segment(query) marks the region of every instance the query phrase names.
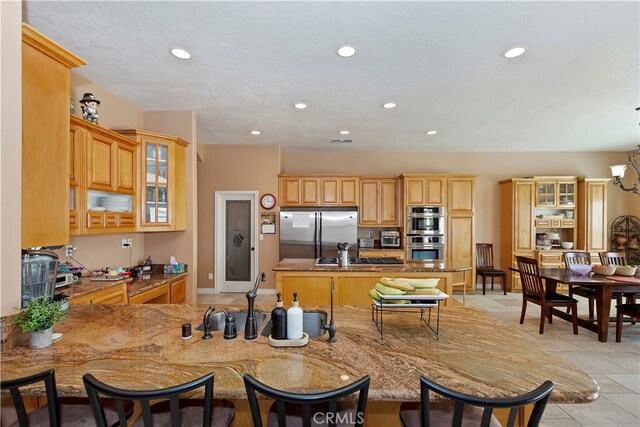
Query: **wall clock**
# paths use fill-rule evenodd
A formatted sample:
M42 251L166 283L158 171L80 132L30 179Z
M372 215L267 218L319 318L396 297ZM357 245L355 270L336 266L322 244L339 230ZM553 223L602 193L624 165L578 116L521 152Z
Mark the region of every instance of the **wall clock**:
M273 194L267 193L262 196L260 200L261 206L265 209L269 210L274 208L276 204L276 198Z

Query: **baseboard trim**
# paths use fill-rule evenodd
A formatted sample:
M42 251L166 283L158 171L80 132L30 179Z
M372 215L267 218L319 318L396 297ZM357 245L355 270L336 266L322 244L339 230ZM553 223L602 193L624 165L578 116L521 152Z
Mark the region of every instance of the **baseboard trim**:
M215 294L217 293L215 288L197 288L197 294Z
M267 295L272 295L276 294L276 290L274 289L258 289L257 294L260 295L262 294Z

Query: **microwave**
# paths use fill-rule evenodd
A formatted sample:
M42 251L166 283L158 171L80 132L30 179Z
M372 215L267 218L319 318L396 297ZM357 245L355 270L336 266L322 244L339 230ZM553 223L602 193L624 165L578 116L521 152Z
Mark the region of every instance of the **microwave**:
M383 248L400 248L400 233L397 231L381 231L380 236L380 246Z
M444 207L438 206L424 206L422 207L407 207L406 228L406 235L445 235L445 214Z

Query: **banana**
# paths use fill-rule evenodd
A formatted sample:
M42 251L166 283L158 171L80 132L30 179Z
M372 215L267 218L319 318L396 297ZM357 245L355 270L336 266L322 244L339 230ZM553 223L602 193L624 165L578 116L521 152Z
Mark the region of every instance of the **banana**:
M415 289L415 288L407 283L398 280L386 277L384 277L379 280L380 284L381 283L385 286L405 291L411 291Z
M380 283L375 284L375 289L379 291L381 294L386 295L402 295L406 294L406 292L398 289L385 286Z
M407 292L407 295L438 295L440 294L440 290L436 288L418 288L420 289L416 289L413 291Z
M374 299L380 301L380 298L378 294L375 289L370 289L369 292L369 296Z
M395 281L400 281L408 284L416 288L435 288L439 282L439 278L425 278L421 279L415 278L396 278Z

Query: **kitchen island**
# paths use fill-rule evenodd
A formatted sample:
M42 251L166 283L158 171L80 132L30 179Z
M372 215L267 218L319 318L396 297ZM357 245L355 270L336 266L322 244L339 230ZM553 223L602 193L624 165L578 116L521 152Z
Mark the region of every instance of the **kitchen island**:
M224 340L221 332L213 332L214 339L201 340L202 333L195 330L205 310L205 306L175 305L76 305L69 311L69 319L56 325L54 329L64 335L49 348L29 351L24 334L14 334L2 347L0 373L3 380L28 375L54 367L60 396L84 396L82 375L88 372L115 386L134 389L161 388L188 381L210 372L215 372L214 397L234 400L237 412L234 426L250 425L242 375L248 373L271 386L294 392L316 392L341 387L365 375L371 375L366 425L399 426L398 409L400 401L419 401L419 375L424 375L460 392L496 397L513 396L532 389L548 379L556 383L550 402L561 403L590 402L598 397L599 388L593 379L564 360L540 348L513 328L472 307L446 307L442 310L439 342L417 319L391 313L384 319L389 331L382 342L367 307L335 307L337 342L330 345L325 338L310 339L308 346L297 348L273 348L260 332L267 322L258 326L258 339L251 341L242 339L243 325L238 325L239 333L236 340ZM188 340L181 339L181 324L191 322L194 327L194 336ZM43 387L32 387L29 394L43 395ZM329 307L318 307L326 312ZM262 307L266 312L272 307Z
M469 274L471 266L450 266L443 262L406 261L402 264L394 265L368 265L352 264L346 267L317 265L313 259L294 259L283 259L273 270L276 274L276 291L282 293L286 306L290 303L293 292L297 292L302 304L321 305L330 305L331 291L331 280L334 280L334 303L339 306L370 306L372 301L367 292L374 287L380 277L435 278L439 279L438 288L448 295L453 296L453 287L459 285L464 293L465 274ZM451 298L444 300L444 305L454 305L458 302Z

